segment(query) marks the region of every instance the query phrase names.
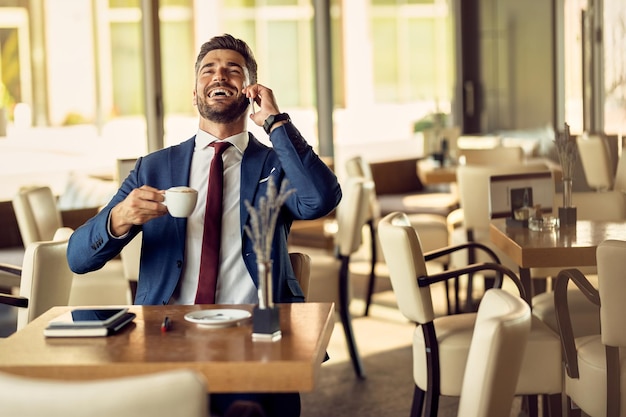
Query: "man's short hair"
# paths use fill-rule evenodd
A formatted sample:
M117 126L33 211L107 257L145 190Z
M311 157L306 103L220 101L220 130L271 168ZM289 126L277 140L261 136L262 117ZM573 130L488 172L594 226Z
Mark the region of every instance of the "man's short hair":
M197 77L201 62L209 51L220 49L226 49L235 51L242 55L245 61L245 64L249 74L250 79L249 81L251 85L257 83L257 64L252 51L244 41L236 38L229 34L222 35L213 37L202 45L195 64L195 73Z

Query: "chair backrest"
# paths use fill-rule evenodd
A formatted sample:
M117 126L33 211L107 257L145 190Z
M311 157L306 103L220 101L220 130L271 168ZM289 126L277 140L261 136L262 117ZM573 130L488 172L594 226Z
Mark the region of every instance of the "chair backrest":
M622 147L621 152L618 160L613 185L613 190L624 193L626 193L626 153Z
M311 266L311 259L309 255L304 253L298 252L290 252L289 255L293 270L300 285L306 299L308 296L310 278Z
M622 221L626 219L626 193L610 190L603 192L590 191L572 192L572 203L577 209L577 219L582 220L609 221ZM553 213L557 213L557 207L563 207L563 197L562 193L555 193L554 198Z
M420 240L407 215L399 212L394 212L382 218L378 225L380 243L386 261L393 290L400 310L405 317L412 321L420 324L432 321L435 317L431 295L431 291L429 287L418 288L417 278L428 274Z
M577 138L578 151L587 183L591 188L602 191L612 189L613 183L612 163L608 146L604 138L598 135L582 135Z
M132 282L131 288L136 288L136 282L138 281L140 264L142 241L142 232L140 232L121 250L120 254L124 275L125 278ZM118 158L116 161L115 179L119 187L126 178L135 167L138 158ZM135 294L131 294L134 300Z
M22 239L25 247L30 243L40 241L47 241L52 239L55 232L58 228L62 227L62 219L60 211L58 208L57 201L50 187L46 186L34 186L21 188L13 198L12 203L15 214Z
M626 316L626 306L623 296L626 292L626 282L623 277L626 269L626 241L608 240L599 244L596 252L598 279L598 288L601 302L600 309L601 336L603 344L616 347L626 347L626 332L623 321Z
M0 373L0 401L4 415L9 416L32 417L40 416L55 417L77 417L81 416L100 417L168 417L172 416L183 417L206 417L208 413L207 385L203 375L191 370L175 370L139 376L123 377L93 381L73 381L36 379Z
M490 220L489 207L489 199L490 177L496 175L538 172L548 172L549 168L544 164L520 164L518 165L501 166L479 165L462 165L457 168L457 180L460 204L463 211L463 225L466 229L481 230L488 230Z
M28 299L29 303L27 308L18 308L17 330L21 329L28 323L54 306L68 305L73 277L73 273L69 267L66 256L68 242L67 238L63 240L35 242L29 243L26 247L22 268L19 295Z
M380 217L380 206L377 198L376 191L371 168L369 163L360 156L355 156L346 160L346 170L348 177L363 178L369 181L372 181L373 190L370 194L370 210L368 216L369 216L368 220L377 221Z
M362 229L370 217L371 209L371 198L374 193L374 182L361 177L349 177L342 186L343 197L337 209L337 232L335 235L335 245L340 255L348 256L358 250L362 243Z
M507 165L522 164L524 157L524 152L522 146L513 146L509 147L499 146L498 147L483 149L461 149L458 151L459 155L459 160L466 165Z
M485 294L479 306L464 374L458 410L458 417L495 417L506 416L510 414L512 404L531 325L531 313L529 305L519 297L500 289L489 289Z

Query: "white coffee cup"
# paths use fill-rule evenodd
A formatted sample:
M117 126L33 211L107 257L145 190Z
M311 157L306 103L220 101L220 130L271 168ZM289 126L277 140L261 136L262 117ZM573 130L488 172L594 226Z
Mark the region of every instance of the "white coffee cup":
M171 216L183 218L189 216L194 210L197 200L198 193L195 189L185 186L175 186L177 187L172 187L165 191L164 200L163 204L167 206L168 211Z

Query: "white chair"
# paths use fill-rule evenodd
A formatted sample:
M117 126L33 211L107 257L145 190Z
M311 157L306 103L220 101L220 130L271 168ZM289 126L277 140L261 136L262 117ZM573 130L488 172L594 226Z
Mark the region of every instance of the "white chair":
M54 306L68 305L73 276L68 264L66 256L68 237L61 228L61 233L57 234L57 240L30 242L26 247L23 264L19 266L0 264L0 274L12 274L20 278L19 295L0 294L0 303L19 307L17 319L17 331L22 328L31 321Z
M134 301L136 292L139 275L141 252L142 240L142 232L140 232L120 251L120 258L122 262L124 277L128 280L131 293L131 300ZM116 163L115 179L119 187L134 168L138 158L117 158Z
M405 215L401 213L392 213L379 221L379 234L383 251L389 268L392 285L400 310L405 317L416 324L413 342L413 373L415 388L411 416L420 416L424 406L424 415L437 416L439 396L459 396L477 313L466 313L435 317L430 286L434 283L455 278L464 274L489 271L497 274L494 287L499 288L502 282L498 279L501 273L510 278L522 296L524 291L518 277L509 269L500 264L494 253L485 246L474 242L453 246L425 256L422 250L421 240ZM539 394L546 400L550 397L550 406L544 401L544 409L559 406L554 400L561 392L561 349L558 335L533 316L530 334L522 363L522 370L515 389L516 395L528 396L529 414L535 417L538 413L536 399ZM434 274L428 273L425 263L430 257L475 247L492 257L492 262L474 264Z
M19 190L12 200L13 207L23 243L25 247L30 243L40 241L51 241L55 233L59 228L63 227L61 214L58 208L56 199L50 187L46 186L33 186L31 187L25 187Z
M449 225L460 221L461 227L450 227L452 231L450 239L452 244L459 244L467 242L479 242L486 245L496 252L504 264L511 269L517 270L517 266L505 255L492 244L489 235L489 224L491 220L489 205L490 201L489 197L490 177L497 175L543 172L549 172L549 168L544 164L519 164L515 165L460 165L457 169L457 178L462 216L455 212L451 213L448 221ZM451 265L463 265L486 261L487 259L469 250L467 259L462 259L457 255L452 256ZM466 300L466 309L469 311L473 310L473 278L471 274L468 278Z
M350 278L350 265L351 257L362 245L362 231L368 217L370 195L374 192L373 183L362 178L349 178L342 185L343 197L336 211L337 230L334 237L335 245L335 255L322 251L312 257L307 301L318 302L334 302L341 320L354 370L359 378L365 378L365 371L359 354L353 329L350 308L352 293ZM305 250L292 246L289 251L296 251L305 252ZM308 249L309 253L314 249Z
M445 218L437 214L423 213L414 213L408 215L412 224L419 232L425 244L424 251L427 252L449 246L449 230ZM379 204L375 192L370 195L369 209L366 223L369 230L370 257L369 278L365 300L364 316L368 316L375 288L377 266L380 260L381 270L384 265L384 259L380 252L376 230L377 224L381 216ZM374 182L369 164L361 156L355 156L346 160L346 169L348 177L365 179ZM442 256L433 261L444 269L448 268L450 260L448 256ZM446 293L447 312L451 312L448 284L444 282ZM455 305L458 305L458 296L455 300Z
M626 220L626 194L616 191L609 191L599 193L594 191L586 192L573 192L573 204L577 207L577 216L579 220L618 221ZM584 294L576 288L570 288L567 293L571 310L574 336L578 337L600 333L600 308L588 302ZM534 295L532 300L533 314L544 322L554 331L558 332L554 294L553 290ZM535 276L549 276L555 278L561 268L539 268L532 271ZM597 267L580 267L579 270L586 275L591 282L597 283ZM554 208L558 206L562 200L561 194L555 194Z
M23 187L14 197L12 201L15 214L22 239L25 245L34 241L44 241L51 240L55 232L64 226L56 198L48 186ZM86 274L80 275L76 274L72 284L69 305L111 304L128 304L132 302L128 281L124 277L123 266L120 259L112 259L102 269Z
M613 190L619 192L626 193L626 153L622 147L621 150L621 154L618 159L617 164L616 171L613 184Z
M577 137L577 142L578 152L588 186L598 191L605 191L613 188L614 173L612 171L612 163L609 150L604 138L599 135L589 135L585 134Z
M208 417L208 400L206 381L202 375L192 370L173 370L138 376L118 377L104 380L86 381L71 381L28 378L4 373L0 375L0 404L2 404L2 414L6 416L33 417L87 417Z
M626 369L623 356L626 346L626 329L623 324L626 313L624 272L626 268L626 241L607 240L597 247L598 290L594 287L578 269L569 269L561 271L558 276L555 291L558 325L563 345L565 373L564 395L566 406L564 415L570 415L574 404L591 417L607 416L614 417L626 415L626 392L623 388L626 383ZM571 306L568 302L568 285L571 281L585 296L589 304L599 305L600 311L601 330L599 334L576 337L572 329Z
M530 308L526 302L519 297L500 289L490 289L485 294L479 306L464 373L457 417L500 417L510 415L517 382L521 368L523 356L526 347L531 326L531 317Z

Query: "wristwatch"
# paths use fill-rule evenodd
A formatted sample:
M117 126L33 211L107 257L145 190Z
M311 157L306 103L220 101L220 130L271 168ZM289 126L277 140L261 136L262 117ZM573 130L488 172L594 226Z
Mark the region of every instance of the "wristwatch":
M290 118L288 114L286 113L281 113L274 115L270 115L264 122L263 127L266 133L269 135L272 127L275 123L281 121L285 121L289 122Z

